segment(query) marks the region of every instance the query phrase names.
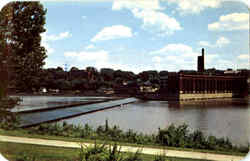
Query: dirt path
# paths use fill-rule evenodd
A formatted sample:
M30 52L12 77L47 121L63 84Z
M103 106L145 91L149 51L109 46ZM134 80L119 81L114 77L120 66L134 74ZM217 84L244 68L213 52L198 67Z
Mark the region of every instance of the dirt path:
M239 161L245 157L226 155L207 153L193 152L183 151L171 150L167 150L152 148L146 148L140 149L142 148L127 146L122 146L121 151L126 152L135 152L139 149L143 154L149 154L153 155L160 154L165 154L166 156L175 157L189 158L198 159L217 160L218 161ZM52 140L39 139L33 138L15 137L11 136L4 136L0 135L0 141L3 142L10 142L19 143L30 144L43 145L50 146L63 147L76 148L80 148L83 144L87 146L90 146L94 144L86 143L68 142L64 141Z

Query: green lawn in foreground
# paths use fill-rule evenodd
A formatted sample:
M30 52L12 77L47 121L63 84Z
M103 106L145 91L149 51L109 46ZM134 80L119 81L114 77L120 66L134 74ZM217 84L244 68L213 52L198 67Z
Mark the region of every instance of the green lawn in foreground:
M7 130L0 129L0 135L14 136L25 137L34 138L38 138L52 140L71 141L78 142L95 143L93 142L102 143L107 143L107 141L98 140L94 140L77 138L66 137L58 136L39 135L35 134L28 134L26 130L24 129L23 131L22 129L16 130L7 131ZM201 150L195 149L181 148L171 147L152 145L143 145L128 143L119 142L118 145L122 145L139 147L143 147L158 148L173 150L189 151L202 152L206 152L219 154L234 155L242 156L246 156L246 153L230 152L215 151L209 150ZM110 140L108 143L112 143Z
M79 149L65 148L52 147L36 145L22 144L16 143L0 142L0 153L10 161L15 161L18 156L20 156L20 154L24 153L29 156L34 156L36 157L36 161L77 161L79 152ZM189 159L183 158L168 158L169 161L206 161L204 160ZM141 155L143 159L143 161L151 161L155 158L154 157L153 155L143 155L145 154Z

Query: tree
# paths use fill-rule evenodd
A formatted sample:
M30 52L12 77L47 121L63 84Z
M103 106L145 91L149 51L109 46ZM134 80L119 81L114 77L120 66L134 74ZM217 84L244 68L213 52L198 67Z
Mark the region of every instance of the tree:
M88 74L88 80L91 81L96 80L97 79L99 75L98 70L94 67L86 67L86 70Z
M112 81L114 77L114 70L109 68L102 68L100 71L101 76L103 77L104 81Z
M0 100L5 97L7 96L7 93L8 81L9 83L8 78L8 47L7 40L8 30L6 26L0 25L0 79ZM4 17L5 17L3 12L0 12L0 24L4 24L7 23L7 18L5 21Z
M4 38L8 43L10 47L9 55L11 60L8 62L12 64L11 69L11 80L15 80L12 83L20 90L25 91L29 90L35 87L39 84L39 76L41 71L44 64L44 60L46 57L46 52L45 48L41 46L41 33L45 32L44 23L45 25L45 17L46 11L43 7L39 2L11 2L3 8L1 12L5 15L4 20L5 18L5 23L1 23L1 26L7 27L10 33L6 39L6 35Z

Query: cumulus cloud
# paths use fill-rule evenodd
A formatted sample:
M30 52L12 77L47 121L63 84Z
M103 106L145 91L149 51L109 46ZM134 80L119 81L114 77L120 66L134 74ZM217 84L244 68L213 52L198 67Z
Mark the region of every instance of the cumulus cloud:
M101 50L97 51L86 51L76 52L72 51L66 52L64 54L65 57L68 57L74 59L78 61L96 61L100 62L105 61L108 59L108 52L104 50Z
M220 0L161 0L164 2L168 2L170 4L176 4L177 6L177 10L183 14L191 13L195 14L199 13L207 8L218 8L221 4L222 1Z
M42 67L47 68L53 68L62 67L63 69L64 65L65 67L64 62L57 61L49 58L48 56L45 60L45 65Z
M166 14L158 11L150 10L143 10L135 8L135 9L132 10L133 15L137 18L142 20L143 21L143 25L142 25L144 29L155 32L159 35L162 36L170 34L173 34L175 31L182 30L182 28L179 22L174 18L170 17Z
M224 37L220 37L216 42L216 46L221 47L229 44L230 42L230 40Z
M67 38L72 37L72 34L67 31L68 32L64 32L57 34L59 35L54 34L48 35L46 33L45 37L47 41L54 41L61 40Z
M197 56L200 54L194 51L193 51L192 47L184 44L167 44L167 45L158 50L157 50L150 52L151 55L155 55L152 58L152 62L155 63L155 66L166 70L175 71L179 69L190 69L195 70L196 68L196 66ZM163 64L164 65L159 65L159 64Z
M225 37L219 37L215 43L216 44L211 44L210 42L206 41L199 41L198 44L203 47L222 47L227 45L230 44L231 41L227 38Z
M132 71L136 73L138 73L146 69L148 70L153 68L151 66L149 67L150 66L145 67L145 65L141 66L137 64L129 64L121 62L114 61L110 56L110 52L105 50L95 50L87 51L89 50L84 50L82 51L77 52L75 51L69 51L64 53L64 55L71 64L74 64L75 67L81 68L85 68L88 66L93 66L98 69L105 68L111 68L117 70L119 69L125 71Z
M215 46L210 43L211 42L206 41L200 41L197 43L201 46L206 47L212 47Z
M154 56L152 59L153 62L160 63L163 61L162 57L158 56Z
M43 45L47 51L47 54L50 54L54 53L55 49L51 47L50 43L48 42L60 40L68 38L72 36L73 35L68 32L64 32L57 34L59 35L53 35L55 34L50 35L48 34L48 30L47 32L41 34L42 39L41 43L42 47Z
M239 3L239 2L247 5L249 9L250 5L250 1L248 0L161 0L162 2L166 2L169 4L173 4L177 5L177 9L176 10L180 12L178 13L185 14L198 14L208 8L218 8L222 6L223 4L223 2L235 2Z
M48 51L47 52L48 55L54 53L55 49L50 46L48 42L44 41L42 41L41 44L41 46L46 47L44 48Z
M215 23L208 24L208 30L213 31L224 31L241 30L248 30L249 28L249 14L247 13L234 13L230 14L221 16L220 17L218 22L213 22Z
M170 54L178 55L181 54L183 56L197 55L198 54L194 52L192 48L192 47L189 46L184 44L167 44L167 45L160 49L155 51L152 51L151 54L169 55Z
M174 18L169 16L161 11L163 9L160 5L159 0L118 0L113 2L112 10L118 10L127 9L132 12L135 18L141 19L143 23L142 28L148 31L152 32L157 33L158 36L162 36L170 34L172 34L176 31L181 30L182 28L179 22Z
M161 9L160 4L158 0L115 0L113 3L112 8L113 10L130 9L138 8L143 9L152 10L156 10Z
M188 45L184 44L168 44L161 49L150 52L152 56L153 55L152 59L151 59L156 69L173 71L177 71L181 69L190 70L196 70L197 68L197 56L202 54L199 52L194 51L192 47ZM213 67L221 67L224 65L219 66L217 65L219 56L220 55L216 54L206 53L205 56L206 67L210 68Z
M102 41L104 40L108 40L124 38L128 38L133 36L133 34L131 28L127 27L128 26L118 25L113 25L115 26L107 27L103 28L96 36L95 34L94 38L91 39L92 42Z

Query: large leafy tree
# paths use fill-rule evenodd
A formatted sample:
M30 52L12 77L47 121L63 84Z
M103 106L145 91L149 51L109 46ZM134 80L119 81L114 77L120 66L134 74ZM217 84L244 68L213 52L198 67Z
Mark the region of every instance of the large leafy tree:
M15 80L11 82L17 88L22 91L25 91L39 88L39 76L46 57L46 52L45 48L41 46L41 33L46 31L44 27L45 23L45 19L46 11L40 2L11 2L3 8L1 12L5 15L4 17L5 21L0 25L8 29L9 34L5 38L10 48L9 54L10 56L9 64L11 64L11 80Z
M5 97L7 96L8 78L8 46L7 41L8 33L9 35L8 29L6 25L0 25L0 100ZM4 24L8 23L8 19L6 18L5 20L5 15L7 15L8 14L4 14L9 10L5 10L5 13L4 12L0 12L0 24Z

